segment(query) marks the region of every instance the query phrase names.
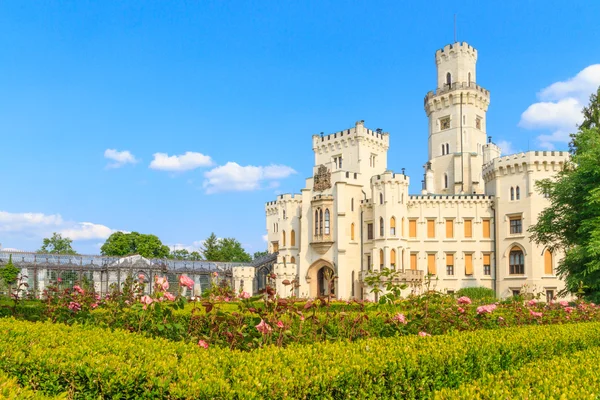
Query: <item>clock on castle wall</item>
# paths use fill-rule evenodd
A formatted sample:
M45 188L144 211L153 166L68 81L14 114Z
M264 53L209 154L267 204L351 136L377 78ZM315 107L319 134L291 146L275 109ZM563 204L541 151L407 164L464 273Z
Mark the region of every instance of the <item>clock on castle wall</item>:
M450 117L445 117L440 120L440 129L442 130L449 129L450 127Z
M313 191L322 191L326 189L331 188L331 184L330 180L331 178L331 174L328 170L324 165L320 165L317 172L314 176L314 180Z

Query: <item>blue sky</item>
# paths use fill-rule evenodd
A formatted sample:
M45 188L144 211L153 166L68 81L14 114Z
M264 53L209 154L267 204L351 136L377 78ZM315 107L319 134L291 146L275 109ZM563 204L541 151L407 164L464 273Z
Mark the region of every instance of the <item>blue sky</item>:
M405 167L412 179L411 190L417 193L427 152L427 124L422 97L436 86L434 51L453 41L453 14L458 14L458 40L468 42L479 50L477 81L491 92L487 132L509 152L540 148L567 149L566 136L580 117L579 109L600 81L598 46L600 2L576 1L534 1L477 2L317 1L196 1L0 1L0 171L3 183L0 198L0 242L4 248L39 249L42 238L57 230L74 238L77 252L94 253L114 229L157 234L166 245L192 248L214 231L219 237L236 237L251 252L265 249L264 203L280 193L299 192L312 170L311 134L344 130L363 118L368 128L390 131L389 167L395 171Z

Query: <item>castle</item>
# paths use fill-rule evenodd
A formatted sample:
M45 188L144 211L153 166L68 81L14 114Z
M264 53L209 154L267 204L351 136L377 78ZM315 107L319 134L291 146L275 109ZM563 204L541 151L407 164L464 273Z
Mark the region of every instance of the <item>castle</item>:
M327 135L313 135L312 142L315 159L312 177L308 178L300 194L283 194L265 205L269 252L278 254L273 270L279 294L312 297L329 294L341 299L378 299L364 280L368 275L386 268L398 271L397 276L411 284L407 290L417 291L425 276L435 290L450 293L466 287L485 287L493 289L502 298L518 294L525 285L544 292L549 300L565 285L554 273L560 256L530 241L527 231L549 202L535 187L535 181L555 175L569 156L565 151L532 151L501 157L500 149L486 134L486 114L490 101L490 92L477 84L476 73L477 50L464 42L457 42L436 51L437 89L425 94L424 107L428 120L428 159L424 166L423 188L421 194L409 194L409 176L388 170L387 163L390 136L386 131L368 129L361 120L351 128ZM254 279L250 270L238 270L237 285L242 278Z

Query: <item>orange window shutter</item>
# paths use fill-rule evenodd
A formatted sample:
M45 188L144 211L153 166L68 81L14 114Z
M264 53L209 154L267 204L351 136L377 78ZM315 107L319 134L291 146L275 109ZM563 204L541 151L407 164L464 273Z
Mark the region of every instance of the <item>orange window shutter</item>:
M472 220L468 219L470 220L465 220L464 224L465 232L465 238L472 238Z
M486 238L490 238L491 236L490 224L490 220L488 219L484 219L483 222L483 237Z
M546 250L544 254L544 260L545 270L545 274L550 275L553 273L552 268L552 253L548 250Z
M390 263L391 265L395 265L396 263L396 253L395 249L392 249L390 253Z
M484 254L483 257L483 264L486 265L491 265L491 258L490 254Z
M453 220L448 219L447 221L446 219L446 238L452 238L454 237L453 228Z
M468 275L473 275L473 255L471 254L465 254L465 274Z
M412 238L416 238L417 236L417 221L415 220L409 220L409 236Z
M435 220L427 220L427 234L428 238L435 238Z
M454 265L454 254L446 254L446 265L451 266L449 265Z
M417 268L417 254L415 253L411 253L410 256L410 269L412 270L416 270Z
M434 275L436 274L435 255L436 254L429 254L427 255L428 267L428 273Z

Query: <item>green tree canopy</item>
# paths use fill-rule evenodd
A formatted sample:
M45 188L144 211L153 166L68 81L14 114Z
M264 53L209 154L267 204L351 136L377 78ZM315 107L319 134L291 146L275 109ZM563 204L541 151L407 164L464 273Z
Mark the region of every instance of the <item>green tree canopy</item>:
M126 233L120 232L115 232L108 238L101 248L101 254L109 256L126 256L138 254L146 258L164 258L168 257L170 252L168 246L164 245L157 236L149 234L141 234L137 232Z
M12 255L9 255L9 261L4 267L0 268L0 278L7 286L11 286L17 281L20 270L13 264L12 259Z
M205 260L227 262L250 262L252 258L244 249L239 241L234 238L219 238L213 233L204 241L202 248L202 254Z
M264 250L266 251L259 251L254 253L253 256L253 260L255 260L268 255L269 254L268 251Z
M547 246L550 250L561 249L565 251L565 256L558 265L557 272L565 280L567 292L581 294L591 301L600 302L600 118L600 87L597 93L591 96L589 105L583 109L584 120L577 133L571 135L570 149L571 159L555 178L547 179L537 182L538 189L549 197L550 205L539 215L537 223L530 228L533 242Z
M44 238L42 247L37 251L41 253L63 254L72 255L76 255L77 253L72 247L72 241L69 237L64 237L59 233L54 232L51 238Z
M169 258L180 260L198 261L202 260L202 258L201 254L197 251L190 252L186 249L176 249L178 250L173 250L170 254Z

